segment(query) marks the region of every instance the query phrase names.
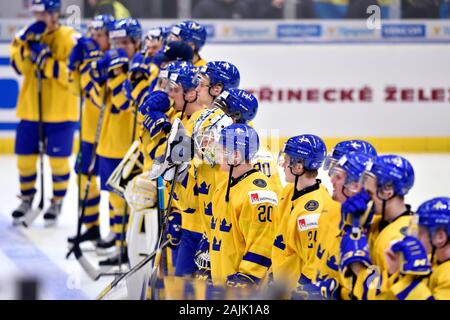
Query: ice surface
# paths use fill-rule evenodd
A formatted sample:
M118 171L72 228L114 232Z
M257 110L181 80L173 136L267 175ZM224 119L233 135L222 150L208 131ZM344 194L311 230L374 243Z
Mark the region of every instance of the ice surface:
M11 226L10 212L20 203L16 196L19 192L18 174L14 156L0 156L0 163L0 298L9 299L14 298L14 284L17 279L34 275L38 277L41 284L40 299L94 299L112 279L111 277L103 278L95 282L90 280L73 257L66 261L65 256L67 250L67 237L75 234L77 218L77 196L76 175L72 174L68 193L63 206L63 211L57 228L47 229L43 228L43 220L40 216L29 229ZM436 196L450 196L450 154L404 154L414 166L416 177L415 187L406 198L415 210L421 202ZM102 195L101 210L102 235L104 236L109 232L108 198ZM51 194L51 177L48 162L46 162L46 189L47 207ZM321 172L319 176L328 188L332 190L327 174ZM93 253L86 253L87 257L95 263L100 259ZM75 158L71 158L72 166Z

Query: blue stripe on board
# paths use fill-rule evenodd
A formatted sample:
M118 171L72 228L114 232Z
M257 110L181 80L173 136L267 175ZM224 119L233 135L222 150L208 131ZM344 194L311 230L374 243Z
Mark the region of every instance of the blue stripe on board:
M19 122L0 122L0 131L9 131L16 130L18 123Z
M26 237L20 229L13 227L10 220L9 221L0 216L0 249L4 254L8 258L13 262L24 276L36 276L40 280L41 286L39 297L44 299L65 300L87 300L89 299L83 291L74 289L68 289L66 283L69 277L67 273L62 270L54 263Z
M10 58L8 57L0 57L0 65L10 65Z

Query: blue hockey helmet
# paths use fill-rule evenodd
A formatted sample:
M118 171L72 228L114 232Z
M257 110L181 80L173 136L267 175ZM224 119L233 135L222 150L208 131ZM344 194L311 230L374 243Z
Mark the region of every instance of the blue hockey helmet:
M279 156L279 162L280 166L284 166L285 155L289 155L290 161L289 166L292 166L300 161L306 170L318 170L322 165L325 159L327 151L326 146L322 139L315 135L309 134L305 134L289 138L284 145Z
M408 160L398 155L382 155L376 157L373 162L369 171L372 174L377 178L377 188L382 189L386 187L393 187L394 195L403 196L407 194L414 184L414 169Z
M158 53L154 56L153 63L160 65L164 62L177 61L175 60L188 61L192 61L193 55L194 55L191 47L185 43L181 41L172 41L164 46Z
M246 124L233 124L221 130L221 135L219 141L220 146L222 147L225 155L229 155L237 150L243 156L242 160L247 161L251 161L254 156L255 156L259 149L259 137L255 129Z
M344 154L334 166L329 171L331 176L339 171L344 171L346 175L346 179L343 186L348 186L353 183L359 183L365 172L368 165L374 161L374 157L365 153L361 152L356 152L355 151Z
M373 145L366 141L362 140L345 140L347 141L342 141L335 145L330 154L326 158L324 164L324 170L330 170L334 164L345 154L352 152L358 152L367 154L374 157L378 155Z
M101 14L103 15L98 15L94 17L90 24L90 27L94 29L103 29L109 32L114 30L115 28L115 19L112 15L108 14Z
M59 12L61 9L61 1L59 0L32 0L30 10L33 12Z
M138 20L133 18L127 18L123 19L115 21L114 29L110 32L110 36L112 39L128 37L135 41L138 41L142 39L142 27Z
M237 123L247 123L255 118L258 110L258 102L255 96L247 91L242 89L235 89L224 90L214 101L214 105L220 108Z
M158 78L163 79L170 79L170 75L173 73L177 73L181 68L186 67L195 68L190 62L186 61L176 60L178 61L173 61L169 63L163 68L161 69L159 73Z
M442 228L446 231L448 236L450 236L450 198L446 197L437 197L427 201L420 205L417 211L417 215L419 216L419 225L424 226L432 233Z
M206 30L204 26L192 20L187 20L189 21L184 21L172 27L171 32L175 36L180 38L183 41L187 43L193 43L196 51L198 51L202 48L206 41L207 34Z
M202 82L204 76L208 77L210 86L221 85L223 86L223 90L226 90L234 88L238 88L240 83L240 75L239 71L236 66L231 63L223 61L211 61L205 65L200 68L197 79L198 83Z
M197 68L192 65L190 63L180 68L179 69L172 72L169 77L171 86L175 86L179 85L183 88L184 92L186 92L190 90L195 89L196 86L194 82L195 77L197 72Z

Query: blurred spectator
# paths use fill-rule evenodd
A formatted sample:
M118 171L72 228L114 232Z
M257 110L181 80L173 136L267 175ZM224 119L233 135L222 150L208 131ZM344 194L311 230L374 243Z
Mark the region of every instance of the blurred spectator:
M440 16L440 7L443 0L402 0L401 6L402 12L402 19L438 19Z
M202 0L196 4L192 11L192 18L217 19L241 19L249 17L249 10L248 3L243 0Z
M130 13L128 9L119 1L115 0L88 0L88 4L90 7L89 13L88 17L92 17L101 14L109 14L113 15L117 19L121 19L125 18L130 17Z
M284 15L284 7L286 3L286 0L247 0L252 13L251 18L258 19L283 19ZM304 19L315 18L314 4L312 0L296 0L296 18L300 19Z

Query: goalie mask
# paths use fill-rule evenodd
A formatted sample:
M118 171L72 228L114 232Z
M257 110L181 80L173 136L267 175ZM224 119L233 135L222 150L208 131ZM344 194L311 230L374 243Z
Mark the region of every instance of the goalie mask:
M195 151L195 155L199 158L203 160L208 164L213 166L219 163L216 155L216 148L218 144L221 132L225 128L229 126L233 123L232 119L228 116L219 108L207 110L199 117L194 126L193 136Z

